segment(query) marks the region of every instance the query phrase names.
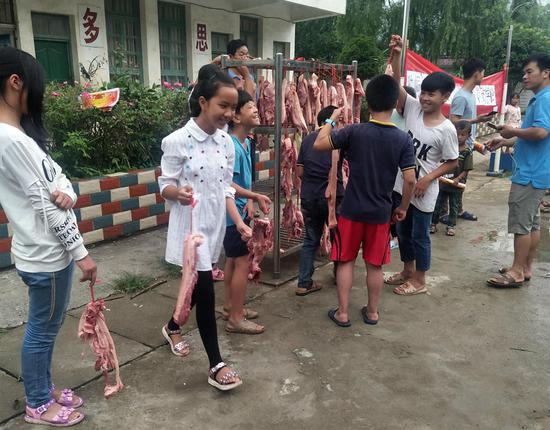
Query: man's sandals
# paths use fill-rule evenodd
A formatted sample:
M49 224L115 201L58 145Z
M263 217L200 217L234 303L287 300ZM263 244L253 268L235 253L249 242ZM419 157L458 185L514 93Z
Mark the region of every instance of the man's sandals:
M218 375L223 368L229 368L226 363L221 362L209 370L208 383L212 386L222 391L229 391L243 384L239 374L236 371L230 370L218 378Z
M493 277L487 280L487 284L493 287L500 288L509 288L520 287L524 284L524 280L519 281L513 278L513 276L507 271L500 276Z
M244 310L244 318L248 319L249 320L255 319L259 317L259 313L258 312L251 309L245 307ZM215 311L220 314L221 314L223 320L227 321L229 318L229 310L226 309L222 306L224 305L220 305L215 307Z
M183 340L176 343L172 340L171 335L181 335L181 329L175 330L169 330L167 326L163 326L161 331L163 336L167 341L170 346L172 353L177 356L182 357L187 356L190 352L190 347L188 343Z
M420 288L415 287L411 282L407 281L405 282L399 286L393 289L393 293L404 296L410 296L425 293L427 293L427 289L425 285Z
M260 325L250 321L245 318L234 325L230 321L226 322L225 331L229 333L240 334L248 334L252 335L264 333L265 329L264 327Z

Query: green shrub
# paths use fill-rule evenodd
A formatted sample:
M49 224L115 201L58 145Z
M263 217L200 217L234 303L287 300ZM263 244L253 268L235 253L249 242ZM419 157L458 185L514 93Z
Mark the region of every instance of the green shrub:
M45 123L51 138L50 151L52 156L70 177L75 178L95 176L133 169L152 167L158 165L161 155L161 139L176 129L181 122L187 119L188 115L187 91L181 88L159 86L147 87L126 76L120 76L105 87L93 88L86 84L51 83L47 88L44 105L45 111ZM110 112L96 109L81 109L79 99L80 94L116 87L120 88L120 101Z

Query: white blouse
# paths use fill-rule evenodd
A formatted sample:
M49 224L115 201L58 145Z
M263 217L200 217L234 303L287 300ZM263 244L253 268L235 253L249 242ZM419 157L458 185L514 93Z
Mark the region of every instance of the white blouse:
M198 249L197 271L208 271L212 269L212 264L217 262L222 247L226 224L226 197L234 198L235 190L231 187L234 161L234 146L229 134L218 129L213 135L209 135L198 126L194 119L190 119L186 125L163 139L162 144L161 175L158 179L161 194L166 186L172 185L178 188L187 185L192 187L197 204L192 210L192 232L203 234L205 241ZM183 261L183 243L185 238L191 231L191 207L172 201L170 212L168 232L165 258L167 262L181 266Z

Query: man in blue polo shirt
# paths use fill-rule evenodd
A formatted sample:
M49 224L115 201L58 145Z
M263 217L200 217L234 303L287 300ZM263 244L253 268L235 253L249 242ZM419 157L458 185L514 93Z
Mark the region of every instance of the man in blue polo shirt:
M540 205L546 189L550 188L550 54L535 54L528 58L523 67L524 73L523 80L525 88L533 91L535 95L530 101L520 130L509 126L499 126L500 137L492 140L487 144L491 151L504 146L514 146L515 171L511 179L512 183L509 198L508 231L514 234L514 260L512 266L499 269L502 276L494 277L488 280L489 285L500 287L519 287L532 276L532 265L540 239Z

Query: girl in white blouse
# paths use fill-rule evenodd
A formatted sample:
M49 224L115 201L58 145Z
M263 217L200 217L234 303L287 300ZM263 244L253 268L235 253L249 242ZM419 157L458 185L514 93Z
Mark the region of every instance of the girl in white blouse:
M158 180L162 197L173 203L170 212L165 261L181 266L183 261L183 241L191 229L191 209L194 233L201 233L204 237L204 243L198 247L197 263L198 279L192 298L192 306L196 305L197 325L210 362L210 368L208 382L220 390L231 390L242 383L240 376L223 362L219 351L215 313L215 303L212 273L212 262L218 260L225 232L226 212L233 219L244 241L251 237L251 230L240 217L234 201L235 190L231 187L234 157L234 145L229 135L222 130L233 117L237 103L237 92L231 79L220 70L210 74L208 79L199 80L194 88L191 106L191 118L185 126L166 137L162 143L163 156L161 162L162 173ZM189 352L189 345L182 339L180 327L172 318L162 329L162 333L169 343L174 354L185 357ZM190 205L195 199L196 205L192 210Z

